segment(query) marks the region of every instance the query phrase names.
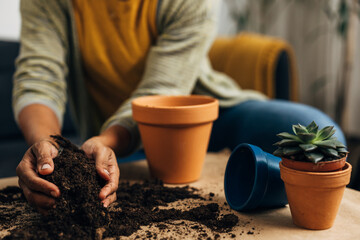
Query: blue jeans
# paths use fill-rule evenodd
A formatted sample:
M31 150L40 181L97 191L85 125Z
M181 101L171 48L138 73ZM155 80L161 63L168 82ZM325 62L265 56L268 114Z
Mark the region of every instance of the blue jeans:
M306 105L280 100L271 100L267 101L248 101L227 109L220 109L220 116L214 123L209 146L209 151L218 151L226 147L233 149L240 143L249 143L258 146L267 152L272 153L276 148L273 144L280 140L276 135L281 132L288 132L292 133L292 125L299 123L306 126L314 120L318 124L320 128L331 125L335 126L336 131L335 135L339 141L346 143L344 135L338 125L328 116L322 112L312 107Z
M281 132L292 132L292 124L298 124L307 125L313 120L318 124L320 128L331 125L335 126L336 131L335 135L341 142L346 143L344 135L338 125L328 116L315 108L305 105L282 100L259 101L251 100L229 108L220 108L219 117L214 123L212 131L208 150L214 152L218 151L225 148L230 148L232 151L239 143L249 143L258 146L267 152L272 153L276 148L273 144L280 140L276 135ZM139 159L145 159L144 151L140 151L128 157L119 161L120 162L133 161Z

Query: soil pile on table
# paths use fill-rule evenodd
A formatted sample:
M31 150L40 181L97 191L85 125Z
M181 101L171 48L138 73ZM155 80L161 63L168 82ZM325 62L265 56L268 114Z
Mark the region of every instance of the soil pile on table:
M53 136L61 149L59 155L54 159L55 171L50 175L44 176L45 179L56 184L61 191L61 195L56 201L56 208L50 210L48 216L41 216L28 206L19 188L15 187L6 188L0 191L0 204L2 214L0 218L0 230L6 229L11 233L3 239L100 239L111 237L129 236L135 233L143 226L150 226L157 225L158 229L163 230L167 228L169 224L184 224L184 221L190 221L195 224L191 227L203 232L203 238L211 237L202 229L207 228L214 232L213 236L217 239L218 233L226 232L231 235L230 231L239 221L237 216L233 214L221 214L221 209L217 203L208 203L206 199L199 194L197 189L188 186L182 187L167 187L159 180L148 181L141 183L130 184L129 182L120 182L117 194L118 200L107 209L102 206L98 195L105 182L97 175L94 160L87 157L83 151L66 139L59 136ZM168 205L178 202L182 206L182 201L188 199L196 199L201 203L196 207L188 206L188 210L182 210ZM147 237L157 239L158 235L147 231Z

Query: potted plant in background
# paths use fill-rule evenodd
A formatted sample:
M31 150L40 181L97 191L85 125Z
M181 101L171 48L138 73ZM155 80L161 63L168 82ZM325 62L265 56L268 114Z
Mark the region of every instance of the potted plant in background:
M286 132L277 134L282 140L276 143L278 148L274 153L274 155L281 157L280 168L281 179L284 181L293 221L296 225L310 229L329 229L333 224L338 211L345 187L350 182L351 165L345 161L348 153L345 145L340 142L333 136L335 132L332 126L328 126L320 130L316 123L312 122L306 127L299 124L293 126L294 135Z

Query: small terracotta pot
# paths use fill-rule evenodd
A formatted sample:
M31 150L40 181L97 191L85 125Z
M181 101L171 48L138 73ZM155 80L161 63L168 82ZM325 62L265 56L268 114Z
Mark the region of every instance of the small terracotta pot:
M296 170L302 171L319 172L325 172L336 171L342 169L345 165L346 160L347 158L347 154L345 157L331 161L324 161L316 163L317 164L310 162L297 161L285 158L282 158L282 161L283 165L289 168Z
M146 156L150 170L153 176L162 180L167 183L186 183L196 181L200 177L205 157L207 150L213 122L218 116L219 105L216 99L205 96L190 95L192 96L148 96L137 98L132 103L133 117L138 124Z
M333 172L313 172L299 171L285 167L281 161L280 163L280 171L281 177L284 182L287 196L290 207L292 217L294 224L307 229L321 230L330 228L333 224L337 214L343 195L345 187L349 182L352 166L347 162L342 170Z

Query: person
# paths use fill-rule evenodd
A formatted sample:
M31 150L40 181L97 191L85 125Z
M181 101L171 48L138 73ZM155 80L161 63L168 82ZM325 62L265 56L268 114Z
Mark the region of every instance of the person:
M208 95L219 99L220 107L220 115L214 126L210 142L209 150L218 150L225 147L232 148L242 141L252 142L269 149L272 143L267 136L276 135L273 131L278 130L273 124L287 128L295 121L303 123L314 117L312 110L309 118L304 117L304 111L309 113L309 108L288 102L270 101L261 93L250 90L243 90L230 78L213 70L206 55L216 34L216 0L195 1L191 0L60 0L56 1L40 0L21 0L22 25L20 54L16 62L17 68L14 78L13 103L15 118L30 147L17 167L20 185L28 202L44 213L55 204L55 199L61 195L59 187L39 177L54 172L53 158L58 154L57 146L49 136L55 134L60 134L67 99L81 137L85 141L81 147L88 156L95 159L98 174L107 181L98 196L105 207L116 200L116 192L120 175L116 157L126 156L136 151L140 145L140 136L136 125L131 115L131 102L134 98L145 95L178 95L197 94ZM273 105L277 111L272 111L268 104ZM325 115L324 122L332 122Z

